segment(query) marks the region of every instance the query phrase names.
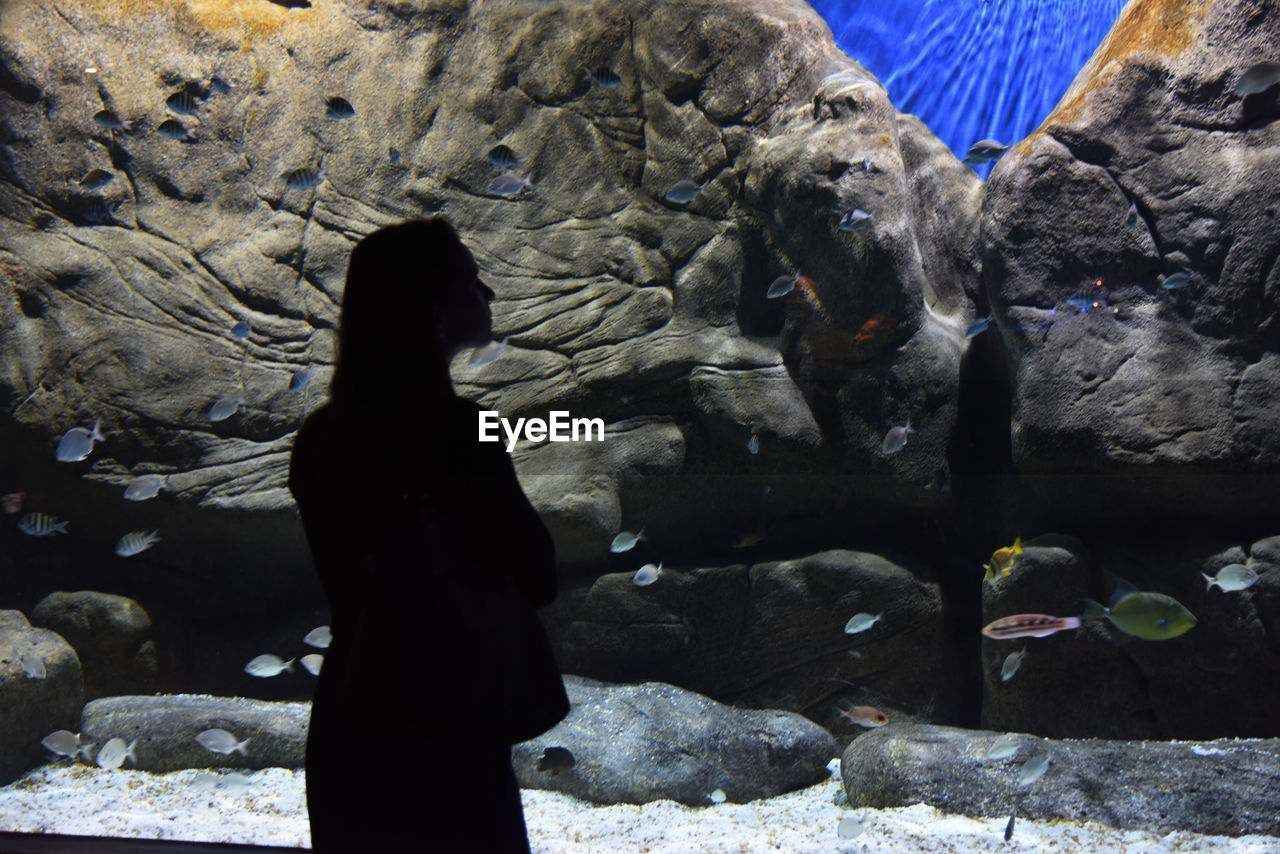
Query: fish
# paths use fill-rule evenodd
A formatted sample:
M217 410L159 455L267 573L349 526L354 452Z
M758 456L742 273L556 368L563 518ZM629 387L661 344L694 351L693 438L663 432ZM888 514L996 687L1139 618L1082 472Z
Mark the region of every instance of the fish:
M634 585L638 587L649 586L656 582L662 576L662 563L660 562L656 566L652 563L646 564L639 569L635 574L633 578Z
M303 639L303 643L316 648L324 649L329 647L332 641L332 633L329 625L322 625L313 629L306 634Z
M230 333L232 337L238 340L243 340L247 338L251 331L249 324L242 320L233 326Z
M863 160L862 164L863 174L869 174L874 170L874 166L870 157L868 157Z
M874 615L865 612L859 613L850 618L845 625L843 633L850 634L860 633L869 629L885 615L883 611L878 614Z
M321 670L323 664L324 658L323 654L314 653L300 657L299 662L307 672L314 676L318 676Z
M569 749L559 746L545 747L536 765L537 771L549 772L554 776L562 771L566 771L574 767L576 763L575 758Z
M1003 578L1011 574L1016 557L1024 553L1024 549L1019 536L1015 540L1012 546L999 548L993 553L989 563L983 564L986 580L995 581L995 574L997 570Z
M535 187L528 178L507 172L493 179L488 186L488 191L503 197L511 197L517 195L526 188L531 190Z
M220 776L216 787L224 793L230 795L240 795L246 793L251 786L251 781L246 775L236 772L232 772Z
M988 329L993 317L989 315L988 316L977 318L970 323L966 329L964 338L969 339L975 337Z
M94 169L89 172L83 177L78 182L81 186L89 190L94 191L100 190L109 184L114 180L114 173L101 169Z
M594 70L587 68L583 69L585 74L590 80L592 84L604 88L618 88L621 84L621 79L617 74L607 67L600 67Z
M782 297L791 292L795 287L802 275L798 272L797 273L778 277L771 284L766 293L766 298L772 299Z
M1019 749L1018 738L1011 734L1005 734L996 739L991 745L988 750L986 756L988 760L998 760L1010 757L1016 753Z
M747 448L750 454L755 455L759 453L760 442L758 433L753 429L747 443Z
M93 116L93 121L101 128L109 130L129 130L136 120L124 121L120 120L114 113L108 110L101 110Z
M906 446L908 435L916 432L911 426L910 418L905 425L892 427L885 435L882 445L882 454L889 455L899 452Z
M1163 278L1161 282L1161 287L1167 290L1172 290L1181 288L1187 285L1190 280L1190 274L1183 272L1178 272Z
M46 514L38 513L29 513L20 519L17 524L20 531L31 536L49 536L60 533L66 534L68 521L60 521L53 517Z
M1017 810L1017 806L1015 802L1006 826L1004 834L1004 838L1006 842L1010 841L1013 835Z
M125 489L124 498L131 501L144 501L155 497L159 492L166 479L166 476L151 474L147 474L133 479Z
M1280 62L1264 61L1251 66L1245 71L1237 82L1233 90L1235 94L1242 97L1263 92L1280 82Z
M1137 221L1139 213L1137 208L1136 203L1131 203L1127 212L1125 222L1126 226L1131 227L1135 225Z
M859 706L850 704L846 707L836 707L839 716L853 724L866 728L876 728L887 724L889 720L886 714L877 708L866 706Z
M1106 619L1123 633L1151 641L1171 639L1181 635L1196 625L1197 619L1186 607L1171 597L1160 593L1135 591L1131 589L1120 589L1114 597L1109 608L1087 598L1084 619Z
M300 190L316 187L328 178L324 170L315 171L308 167L301 167L282 173L280 177L285 183L287 189Z
M681 179L669 188L664 197L668 201L674 204L684 205L689 203L706 188L707 182L699 184L689 179Z
M1234 592L1244 590L1254 585L1259 579L1259 573L1244 564L1234 563L1221 568L1215 576L1201 573L1207 584L1206 593L1216 584L1222 592Z
M137 739L135 739L127 745L122 738L115 737L107 741L98 752L95 761L101 768L111 770L119 769L126 759L131 759L136 765L137 761L135 750Z
M239 751L243 757L248 755L246 749L250 739L246 738L243 742L237 742L235 736L227 730L219 728L213 728L200 732L195 738L199 744L212 752L226 755Z
M627 531L623 531L617 534L612 540L609 548L611 553L621 553L631 550L641 539L645 539L643 528L637 533L633 534Z
M758 528L742 534L737 537L730 543L730 547L737 549L748 548L756 545L763 541L767 537L770 532L770 528Z
M402 155L395 147L388 147L388 159L394 166L400 163Z
M195 136L191 130L187 128L180 122L174 119L167 119L157 127L157 132L163 137L172 140L194 140Z
M310 367L303 369L292 371L289 387L289 391L299 392L306 388L312 377L313 371Z
M1040 753L1030 758L1022 765L1017 786L1027 786L1036 781L1044 775L1050 763L1050 756L1046 753Z
M104 437L100 430L101 422L100 418L95 421L92 430L80 427L72 428L66 432L60 441L55 453L56 460L66 462L75 462L85 460L91 454L95 441L102 441Z
M212 93L222 95L229 94L235 86L217 74L210 77L209 87Z
M870 227L874 215L859 208L851 211L843 215L839 220L838 229L844 231L854 233L866 230Z
M41 740L41 744L54 753L60 756L73 757L87 752L95 746L95 742L83 742L80 735L66 730L58 730L48 735Z
M345 99L340 97L332 97L326 100L326 109L325 114L327 118L335 120L341 120L353 117L356 111L351 103Z
M716 788L708 796L708 800L712 803L718 804L723 803L727 800L727 796L723 789Z
M1082 618L1072 617L1062 617L1040 614L1016 614L994 621L982 629L982 634L996 640L1005 640L1026 637L1045 637L1060 631L1080 628Z
M1004 660L1001 670L1001 681L1009 681L1016 674L1026 654L1026 646L1022 650L1011 653Z
M243 398L238 396L234 397L229 396L225 396L214 402L209 412L209 420L215 422L225 420L235 413L243 402Z
M510 335L497 342L492 341L485 345L474 349L472 354L468 361L468 365L472 367L483 367L497 360L504 352Z
M25 498L26 493L21 491L17 491L0 496L0 504L3 508L4 513L11 515L16 514L20 512Z
M857 837L865 831L865 825L857 818L852 816L848 816L840 820L837 826L837 834L839 838L845 839L849 839Z
M83 211L84 220L89 224L98 225L111 224L114 220L115 213L124 200L111 202L99 197L91 200Z
M38 679L45 679L47 675L46 667L42 659L37 655L28 653L20 656L19 662L27 678Z
M968 165L979 165L997 159L1009 147L993 139L984 139L972 144L962 162Z
M256 657L246 664L244 671L253 676L261 678L268 678L276 676L285 671L294 673L293 666L294 658L284 661L274 654L264 654Z
M198 105L195 99L186 89L172 93L165 102L167 108L174 113L181 115L190 115L196 112Z
M490 149L487 156L493 166L504 172L519 168L524 162L524 158L518 157L512 149L504 144L499 144Z
M116 545L115 553L122 557L134 556L150 548L154 543L159 542L158 529L150 532L136 531L124 534Z

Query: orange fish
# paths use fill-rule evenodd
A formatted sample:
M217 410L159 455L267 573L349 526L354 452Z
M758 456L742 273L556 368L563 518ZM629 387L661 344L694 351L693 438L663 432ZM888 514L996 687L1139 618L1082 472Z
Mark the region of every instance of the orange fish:
M838 714L851 723L866 728L873 728L881 726L889 722L887 715L878 709L870 706L862 706L850 705L846 708L837 707Z
M982 628L982 634L990 638L998 640L1013 639L1025 637L1044 637L1060 631L1079 628L1082 620L1077 617L1062 617L1040 614L1018 614L999 619Z

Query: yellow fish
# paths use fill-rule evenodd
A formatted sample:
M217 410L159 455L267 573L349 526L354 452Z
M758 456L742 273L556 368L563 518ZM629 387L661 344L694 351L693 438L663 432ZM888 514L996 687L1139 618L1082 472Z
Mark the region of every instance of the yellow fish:
M1012 546L997 549L993 554L988 564L984 564L985 578L989 581L994 581L995 571L999 570L1003 578L1011 575L1015 557L1024 553L1024 549L1019 536L1015 540Z

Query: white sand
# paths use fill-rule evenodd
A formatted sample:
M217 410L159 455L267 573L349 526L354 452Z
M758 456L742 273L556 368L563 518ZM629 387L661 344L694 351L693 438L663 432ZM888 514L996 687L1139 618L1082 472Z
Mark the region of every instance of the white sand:
M722 804L693 809L671 802L595 807L563 794L534 790L522 792L533 850L539 854L741 852L916 854L920 852L1124 852L1130 854L1165 852L1232 852L1236 854L1280 854L1280 837L1213 837L1183 832L1166 835L1120 831L1089 823L1018 820L1011 844L1002 839L1007 817L979 820L946 814L924 805L885 810L846 808L836 762L832 762L832 779L808 789L748 804ZM250 843L297 847L309 846L302 771L279 769L247 772L251 787L241 794L199 788L195 781L202 772L191 770L162 774L125 770L112 772L81 765L38 769L0 791L0 830ZM854 815L867 829L854 839L840 839L835 829L842 818Z

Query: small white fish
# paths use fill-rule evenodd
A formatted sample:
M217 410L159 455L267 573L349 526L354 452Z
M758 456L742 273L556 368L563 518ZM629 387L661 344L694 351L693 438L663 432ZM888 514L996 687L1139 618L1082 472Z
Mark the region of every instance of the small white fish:
M711 802L717 804L726 802L727 796L723 789L717 788L710 793L708 797Z
M910 418L905 425L892 427L886 434L882 444L882 454L890 455L900 451L906 446L908 435L916 432L911 426Z
M1204 573L1200 573L1207 583L1206 592L1216 585L1224 592L1234 592L1244 590L1254 585L1259 579L1259 573L1244 564L1234 563L1221 568L1215 576L1210 576Z
M854 615L845 625L844 630L845 634L853 634L865 631L870 628L883 617L885 612L882 611L878 614L874 615L865 612Z
M1265 61L1256 64L1247 69L1238 81L1234 88L1234 93L1242 97L1263 92L1280 82L1280 62Z
M135 477L128 485L124 493L124 499L132 501L143 501L156 497L166 480L166 476L151 474Z
M41 679L45 679L47 675L46 667L42 659L38 655L30 654L23 654L19 660L21 665L27 678Z
M313 675L318 676L322 667L324 659L323 655L317 653L303 656L299 659L299 662L307 672Z
M1019 747L1017 736L1010 734L1005 734L996 739L991 745L987 753L987 760L998 760L1010 757L1018 751Z
M699 184L689 179L681 179L671 186L665 195L665 199L673 204L684 205L688 204L707 187L707 182Z
M243 774L236 772L221 775L216 787L225 794L234 796L246 793L250 788L252 784L250 778Z
M534 184L526 177L519 176L512 173L505 173L493 179L488 186L488 191L503 197L513 197L518 195L525 189L533 190Z
M241 320L232 327L231 332L232 337L238 340L244 340L249 336L251 329L247 321Z
M497 342L491 342L474 350L468 362L470 367L483 367L495 361L501 356L505 349L510 335Z
M857 837L865 831L865 827L860 820L855 817L850 816L842 819L837 826L837 833L840 838L845 839L849 839Z
M243 398L239 396L225 396L217 400L212 406L209 413L209 419L214 422L225 420L235 413L244 402Z
M95 441L101 441L105 438L100 431L101 419L97 419L91 431L81 427L70 428L63 436L56 450L55 456L58 461L71 462L81 461L87 458L92 451Z
M965 334L965 339L970 339L984 332L989 326L993 316L988 315L983 317L977 318L968 325Z
M857 232L865 230L870 227L873 219L873 215L859 208L857 208L843 215L839 221L837 229L848 232Z
M148 549L155 543L160 541L157 529L150 532L136 531L125 534L119 541L115 549L115 553L122 557L134 556Z
M1028 760L1022 766L1017 785L1022 786L1027 786L1033 783L1043 776L1050 764L1050 756L1046 753L1040 753Z
M199 733L195 738L199 744L212 752L228 755L233 752L239 751L243 756L247 756L246 747L249 742L248 738L241 742L237 742L235 736L225 729L213 728Z
M292 665L295 659L292 658L285 662L279 657L272 654L263 654L254 658L245 666L244 671L253 676L261 678L267 678L276 676L285 671L294 672Z
M1011 653L1004 660L1001 671L1001 681L1009 681L1017 672L1026 654L1026 646L1022 650Z
M95 760L99 767L109 770L116 770L120 768L126 759L132 760L136 765L137 759L135 751L137 739L133 740L127 746L123 739L118 737L108 740L98 752Z
M656 566L652 563L646 564L639 569L635 574L633 578L633 583L638 587L648 586L656 582L662 576L662 563L660 562Z
M190 782L191 788L197 791L211 791L215 789L220 779L220 775L209 772L200 772L194 776Z
M66 730L58 730L48 735L41 740L42 745L54 753L61 756L72 757L90 750L95 746L95 742L84 742L79 735Z
M331 629L329 625L321 625L311 630L304 636L303 641L307 645L322 649L330 647L332 639Z
M760 442L758 433L753 428L747 444L748 451L753 455L758 454Z
M615 553L621 553L631 550L641 539L645 539L643 527L639 532L634 534L626 531L622 531L613 538L610 545L610 552Z
M1190 275L1185 272L1177 272L1162 279L1161 287L1167 290L1179 289L1186 286L1190 281Z

